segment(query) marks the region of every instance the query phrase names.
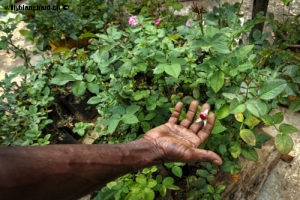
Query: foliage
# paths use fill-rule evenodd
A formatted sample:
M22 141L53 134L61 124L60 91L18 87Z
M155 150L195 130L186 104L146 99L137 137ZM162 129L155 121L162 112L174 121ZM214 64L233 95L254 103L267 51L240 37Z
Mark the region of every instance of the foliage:
M48 102L52 101L54 98L50 93L50 89L47 81L47 77L43 76L45 69L43 69L42 65L33 67L30 63L30 58L27 51L18 46L14 45L12 38L13 36L12 32L16 29L17 25L20 20L20 16L18 15L14 18L10 18L5 22L1 21L0 26L0 31L3 33L0 42L0 49L4 49L9 53L14 53L16 57L17 55L24 59L24 65L16 68L12 70L12 74L8 75L6 73L4 81L0 82L0 87L2 91L0 98L1 105L0 106L0 131L1 135L0 142L3 145L45 145L49 143L50 134L42 133L42 131L52 120L48 118L48 113L49 111L47 107ZM22 84L20 86L15 80L17 77L22 80Z
M300 15L299 15L292 17L287 18L282 22L275 20L273 12L268 15L268 25L271 26L273 31L274 31L275 37L275 43L281 45L281 47L286 47L286 45L299 44L300 42L299 29L300 21L299 19Z
M194 4L192 14L179 20L165 22L173 18L164 17L156 13L152 7L146 8L132 7L132 14L136 15L137 23L133 26L125 25L123 21L107 21L100 19L93 21L94 25L93 32L84 32L84 28L68 30L80 39L80 34L93 35L88 45L82 48L61 48L56 50L51 57L33 66L28 67L25 62L24 67L17 68L12 75L8 76L0 85L4 92L0 99L5 103L1 107L1 142L6 145L22 145L45 144L52 140L47 133L47 125L57 127L62 124L81 136L85 135L94 129L100 136L96 143L119 143L135 140L152 128L166 122L169 116L170 110L176 102L181 101L187 106L193 99L212 104L212 110L216 115L216 122L211 136L200 148L210 149L220 155L225 163L219 168L209 163L194 164L168 163L159 168L153 167L142 170L136 174L128 174L110 183L100 191L96 199L132 199L138 195L145 199L154 199L156 195L166 196L169 190L174 190L172 194L191 199L218 199L225 186L215 184L215 177L219 169L236 175L242 167L237 163L241 156L253 161L259 160L256 149L269 139L266 135L257 132L256 128L263 123L276 128L279 134L275 137L275 145L281 153L286 154L292 149L293 143L289 134L298 131L295 127L283 123L283 114L279 112L271 115L269 111L281 104L291 103L290 110L300 111L299 101L290 101L289 96L299 97L300 66L298 60L293 53L280 49L266 40L268 36L257 31L253 33L253 38L248 38L250 31L255 24L262 22L262 17L241 24L239 11L241 4L225 4L208 12ZM96 122L86 121L77 116L68 121L63 112L58 111L59 104L65 101L66 97L72 97L73 102L84 102L86 107L95 108L99 114ZM16 52L16 55L24 55L24 50L12 46L11 33L17 20L10 20L6 23L2 23L0 29L6 36L1 37L0 48ZM50 14L38 13L29 27L31 32L37 30L35 26ZM12 79L19 74L24 79L19 87ZM177 190L179 184L186 189L184 192ZM52 117L55 112L60 116L59 120ZM161 23L155 24L157 18L161 18ZM48 24L44 24L39 27L44 31L49 28L41 28ZM181 112L181 119L185 118L185 112ZM49 27L54 25L54 21L49 21ZM177 3L167 2L176 7ZM70 8L68 15L72 15Z
M174 179L171 177L164 177L164 178L160 175L155 174L158 170L156 166L150 168L146 168L134 175L132 174L127 174L123 176L116 181L113 181L107 184L107 187L103 188L94 199L129 199L127 200L135 199L141 199L150 200L155 198L155 192L157 192L163 197L165 197L167 193L167 189L172 190L177 190L180 188L174 184Z
M85 1L75 0L52 1L44 0L29 0L26 5L31 6L50 6L56 9L44 10L32 10L14 11L18 13L22 13L23 17L23 21L27 23L27 29L20 32L29 40L34 41L39 49L42 50L49 47L49 43L52 48L60 47L69 48L86 46L87 39L94 36L92 33L104 27L105 22L109 21L118 20L121 16L114 17L115 13L119 13L120 6L123 4L122 1L109 1L106 3L102 0Z

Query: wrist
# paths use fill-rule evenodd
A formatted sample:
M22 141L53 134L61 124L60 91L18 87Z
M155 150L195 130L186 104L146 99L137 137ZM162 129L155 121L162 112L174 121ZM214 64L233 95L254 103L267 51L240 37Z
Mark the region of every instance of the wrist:
M162 159L161 152L156 148L155 144L144 138L142 138L135 141L129 143L130 149L126 157L132 158L133 161L136 161L136 164L137 168L146 167L162 163Z

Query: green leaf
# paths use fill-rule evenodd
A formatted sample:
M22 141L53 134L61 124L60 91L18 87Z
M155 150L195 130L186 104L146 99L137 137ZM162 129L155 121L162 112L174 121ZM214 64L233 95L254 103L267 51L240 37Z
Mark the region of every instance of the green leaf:
M86 86L85 82L81 81L75 81L72 86L72 91L75 96L78 97L84 94L86 90Z
M212 134L218 134L224 132L227 128L221 124L220 120L216 119L215 124L211 133Z
M82 81L83 79L83 75L82 74L78 74L72 73L70 75L77 81Z
M112 181L112 182L107 183L106 187L110 189L111 189L118 184L117 183L116 181Z
M35 139L35 138L39 137L40 133L38 130L28 130L25 132L25 136L29 138Z
M136 105L131 105L126 108L126 113L129 114L133 114L137 112L140 108L140 106Z
M244 115L241 113L237 113L239 114L235 114L235 118L237 121L242 123L244 120Z
M96 75L92 74L85 74L85 76L84 76L87 81L88 82L92 82L96 77ZM67 69L68 69L68 68L67 67Z
M201 177L206 178L209 174L210 173L206 170L202 169L198 169L196 172L197 175Z
M222 119L226 117L230 114L229 111L229 105L225 104L227 105L223 105L216 113L216 118L218 119Z
M215 192L219 194L225 190L226 188L226 186L224 185L218 185L215 190Z
M153 190L149 188L144 188L144 192L143 190L144 195L144 199L147 200L154 200L155 198L155 194ZM132 199L136 199L136 195L135 197Z
M154 69L153 73L156 74L160 74L164 72L165 70L165 66L167 66L167 64L165 63L160 63L160 65L159 63L155 69Z
M54 49L53 52L54 53L59 53L68 52L71 50L67 47L58 47Z
M193 92L193 96L195 99L199 99L201 95L200 92L199 88L194 88L192 94Z
M256 142L256 138L254 134L251 130L247 129L243 129L241 130L240 131L240 135L241 137L244 141L245 142L250 145L255 146Z
M254 116L259 117L263 115L267 114L268 111L268 107L266 103L260 100L251 99L253 100L248 100L246 103L246 107L248 111L254 115Z
M131 77L132 71L132 63L130 62L125 62L125 63L121 65L121 66L118 70L120 76L125 77Z
M210 81L210 85L214 92L216 93L223 87L224 81L224 73L222 71L218 71L214 73L213 74L210 78L209 81Z
M195 99L191 96L185 96L184 98L183 96L182 102L185 104L189 104Z
M241 58L243 58L247 56L252 50L254 46L255 45L245 45L240 48L235 51L236 57Z
M277 134L275 137L275 145L278 150L281 154L287 154L293 149L293 145L294 145L292 138L289 135L285 134Z
M8 45L8 42L5 38L4 40L0 40L0 50L4 50L7 49ZM3 35L2 37L4 37Z
M289 110L292 112L295 112L300 111L300 100L294 100L296 101L292 101L289 106Z
M259 118L267 125L273 125L273 120L272 116L271 116L268 114L264 115Z
M93 96L95 97L91 97L87 102L87 104L96 104L100 103L103 99L102 97L98 96Z
M256 145L255 147L258 148L262 148L262 145L266 142L272 138L266 134L256 134L256 140L257 138Z
M177 34L173 35L169 35L168 38L170 40L175 41L179 39L180 37L181 39L181 36Z
M178 166L173 166L171 170L174 175L180 178L182 177L183 171L182 173L182 168Z
M139 100L143 99L144 98L148 98L150 94L150 91L148 90L141 90L143 91L138 91L134 92L133 96L134 100L138 101Z
M224 155L227 151L226 145L222 144L220 144L219 148L218 148L221 155Z
M139 122L138 118L133 114L126 114L122 116L122 121L126 124L134 124Z
M137 175L136 180L136 182L140 184L145 185L147 184L147 180L145 176L140 174L141 175Z
M214 183L216 178L213 174L211 174L207 176L206 179L208 183Z
M93 83L87 83L87 88L91 93L98 94L100 89L99 86L99 84Z
M212 48L219 53L223 54L227 54L231 52L230 51L228 47L226 42L222 42L219 41L215 42L212 44Z
M151 125L147 122L141 122L141 126L144 132L146 132L150 130L151 129Z
M178 11L182 9L183 8L183 4L182 4L179 2L173 1L169 1L171 2L167 5L169 6L169 5L173 7L173 9ZM166 2L168 2L167 0Z
M165 179L164 177L162 184L166 186L169 186L173 184L174 183L174 179L171 177L166 177Z
M278 96L281 92L283 92L287 85L286 81L282 79L274 79L266 82L261 86L260 91L260 98L264 100L269 100L273 99Z
M213 38L209 39L211 40L212 49L222 54L226 54L230 53L230 51L228 47L228 38L224 35L226 34L220 33L220 30L215 30L211 29L212 32L208 34L214 34ZM215 32L216 31L218 32ZM214 32L216 33L213 33Z
M166 186L162 185L161 185L158 190L159 190L160 195L163 197L165 197L167 192L167 190Z
M259 124L260 122L260 120L259 120L255 117L252 115L248 115L250 116L247 116L245 121L244 122L246 125L252 128Z
M32 35L32 31L27 30L23 29L18 31L20 32L20 34L25 37L30 38L28 37L32 37L33 33Z
M230 111L231 114L236 114L243 113L246 109L246 108L245 104L238 103L240 102L237 100L235 100L231 102L229 111Z
M152 112L148 114L147 114L144 119L146 121L148 121L152 119L156 116L156 113Z
M71 130L81 136L83 136L85 133L85 129L94 125L92 123L88 123L81 122L77 123L76 123L75 127Z
M253 161L258 161L258 154L254 148L244 149L243 147L242 152L242 156L248 160Z
M179 77L181 71L181 67L180 64L176 63L173 63L169 65L164 67L165 72L170 75L176 78L178 78L178 75Z
M222 94L224 97L229 99L232 100L237 97L237 95L232 93L222 93Z
M275 113L272 117L273 121L274 124L278 124L282 122L284 118L284 117L282 112L277 112L279 113Z
M166 188L170 190L178 190L181 188L173 184L171 185L167 185Z
M282 0L284 4L287 4L292 1L290 0Z
M213 186L208 184L207 186L206 184L207 190L208 192L212 194L214 194L215 193L214 188Z
M112 118L114 119L110 119L109 122L108 129L108 133L112 134L116 129L120 121L120 119L116 118Z
M287 124L280 124L279 129L279 130L281 133L285 133L287 134L297 132L298 130L297 128L291 125Z
M261 116L262 121L266 124L268 125L272 125L281 123L283 121L284 117L282 112L278 112L276 113L272 116L268 114Z
M156 186L157 185L157 181L153 179L149 179L148 182L147 188L148 186L148 188L152 188Z
M74 77L68 74L60 74L56 76L50 81L50 84L63 85L64 85L70 81L74 81L76 79L72 78Z
M233 158L238 158L241 153L242 150L240 144L236 142L229 148L229 151L231 154Z
M79 36L79 39L88 38L96 37L97 36L93 33L89 32L85 33L84 33Z
M221 169L225 172L233 172L235 169L235 163L232 161L228 160L224 160L223 165L222 163Z

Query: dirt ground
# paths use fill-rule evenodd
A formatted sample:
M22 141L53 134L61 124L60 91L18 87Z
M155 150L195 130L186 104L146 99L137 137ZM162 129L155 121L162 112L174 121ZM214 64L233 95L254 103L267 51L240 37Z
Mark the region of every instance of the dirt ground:
M300 131L292 135L295 144L292 152L290 153L294 158L291 163L280 161L270 174L263 188L258 195L257 200L297 200L300 196L300 167L299 169L300 161ZM269 5L268 12L275 12L278 19L283 19L289 15L295 15L300 14L300 0L293 0L289 6L284 6L281 0L270 0ZM4 79L4 74L10 71L11 67L22 65L22 59L14 58L12 54L8 54L4 51L0 51L0 80ZM286 108L279 108L284 114L286 123L292 124L300 130L300 113L290 113ZM252 0L245 0L242 9L245 15L245 19L249 19L251 17L252 5ZM17 30L14 35L14 39L18 45L25 46L29 49L31 47L29 43L24 41L24 40ZM193 1L184 1L185 7L180 13L186 13ZM197 2L205 7L209 7L213 1L204 0L195 2ZM274 135L276 131L268 126L263 129L270 134ZM32 64L36 63L40 58L33 55ZM19 29L23 28L25 24L20 24ZM0 16L0 20L5 20L4 16ZM238 1L233 1L227 0L227 2L236 2Z

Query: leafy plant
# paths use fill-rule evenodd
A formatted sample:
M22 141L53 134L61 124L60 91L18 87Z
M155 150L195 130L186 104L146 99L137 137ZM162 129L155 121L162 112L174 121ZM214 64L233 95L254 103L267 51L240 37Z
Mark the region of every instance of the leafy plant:
M58 9L42 10L28 10L20 11L23 15L23 19L27 25L27 29L21 32L27 39L34 41L39 49L42 50L51 46L52 49L60 48L69 49L76 47L86 47L88 44L88 39L94 36L94 32L97 30L104 29L104 26L107 20L116 20L118 19L111 14L117 13L119 8L122 4L121 0L116 2L110 1L106 2L102 0L84 1L75 0L51 1L45 0L41 1L31 0L27 2L27 6L50 6Z
M150 168L146 168L134 175L130 174L127 174L121 177L116 181L108 183L106 187L102 189L94 199L129 199L127 200L136 199L145 199L150 200L155 198L155 192L159 192L162 197L166 197L167 189L172 190L177 190L180 188L174 184L174 179L171 177L164 177L164 178L160 175L156 175L155 179L153 178L158 170L156 166Z
M300 15L295 16L286 18L283 22L278 21L280 20L275 20L273 12L268 15L268 25L272 27L272 31L273 30L275 35L274 39L276 44L280 44L282 47L286 47L288 45L299 44L300 42L299 29L300 20L299 19Z
M9 102L0 110L3 114L1 125L5 131L1 138L5 145L45 143L50 140L46 133L50 128L56 131L66 127L81 137L93 129L101 136L94 143L117 143L135 140L152 128L166 122L169 116L170 110L176 102L181 101L187 106L192 100L210 103L216 116L216 122L211 136L200 148L209 149L221 155L224 162L220 168L209 163L194 164L172 163L165 164L162 168L166 173L154 166L140 171L136 174L128 174L110 183L100 191L96 199L132 199L138 196L145 199L154 199L157 195L164 196L172 192L173 196L192 199L219 199L225 186L215 184L215 177L220 169L235 175L242 169L238 162L241 156L252 161L258 161L257 149L270 138L265 135L257 132L256 128L262 123L276 127L278 134L275 139L275 145L281 153L286 154L292 149L293 143L289 134L298 131L295 127L282 123L283 117L282 113L269 114L272 109L289 101L289 96L299 97L299 79L300 75L299 62L295 55L270 44L266 39L268 35L255 31L252 38L247 38L254 25L263 21L260 17L242 24L239 19L241 5L225 3L209 12L195 4L187 24L187 17L177 17L176 22L159 15L154 15L154 10L134 7L132 11L136 23L126 24L114 21L105 23L105 28L102 20L97 21L102 25L95 26L88 46L81 48L61 48L54 52L51 57L30 68L17 68L15 75L7 76L1 86L4 92L0 100ZM81 102L83 109L79 113L97 113L88 120L77 112L72 112ZM10 49L9 37L1 37L0 45L4 49ZM18 74L24 77L20 87L11 79ZM90 32L81 33L82 29L73 32L78 38L91 36ZM289 108L293 111L300 111L299 101L294 101ZM2 26L0 30L9 33L8 25ZM185 112L181 112L180 119L185 118ZM6 112L12 113L8 118ZM28 141L27 136L34 138ZM51 27L55 22L49 22Z

